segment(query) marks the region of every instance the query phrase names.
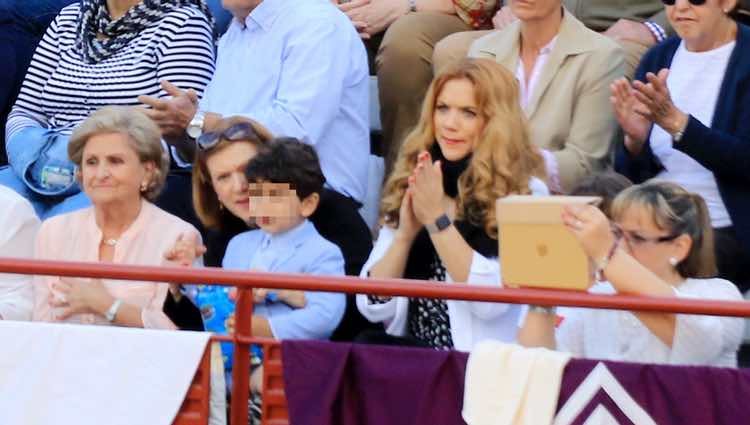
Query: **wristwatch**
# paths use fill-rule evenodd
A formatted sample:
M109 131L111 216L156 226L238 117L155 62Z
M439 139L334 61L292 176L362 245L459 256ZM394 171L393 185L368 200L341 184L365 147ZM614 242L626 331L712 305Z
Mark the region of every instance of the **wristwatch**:
M115 318L118 311L122 304L122 300L118 299L116 299L107 311L104 316L107 321L109 322L113 322Z
M672 134L672 139L674 143L676 143L680 142L684 135L684 133L689 123L689 117L688 119L683 126Z
M440 215L433 224L426 224L425 227L429 233L437 233L442 231L449 227L452 223L451 219L445 214Z
M202 135L205 116L205 112L201 111L198 111L188 125L186 131L189 137L196 139Z
M678 131L674 133L672 137L673 141L673 142L677 143L680 142L684 135L684 130L678 130Z

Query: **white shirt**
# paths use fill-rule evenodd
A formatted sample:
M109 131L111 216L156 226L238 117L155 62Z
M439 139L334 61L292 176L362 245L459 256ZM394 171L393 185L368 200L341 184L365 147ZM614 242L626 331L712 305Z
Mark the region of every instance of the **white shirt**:
M451 334L455 349L469 352L478 342L489 339L513 343L516 339L521 306L514 304L446 300ZM409 297L393 297L390 301L380 304L370 304L367 295L359 294L356 297L357 307L366 319L372 322L384 322L388 334L400 336L405 335L407 326ZM487 258L474 251L466 284L471 285L501 288L500 267L498 258ZM381 260L394 241L395 231L387 226L383 226L370 256L362 269L360 277L366 278L371 268ZM529 185L533 195L548 195L549 191L541 180L532 177ZM445 284L453 282L452 278L446 273Z
M672 348L667 346L630 312L610 310L565 308L557 311L562 317L562 322L556 331L557 349L570 352L577 357L622 361L683 365L699 365L737 367L737 353L744 334L744 318L678 314ZM711 299L740 301L744 298L732 283L722 279L688 279L675 290L678 298ZM589 292L603 294L615 294L615 289L608 283L598 283Z
M689 52L682 41L675 54L667 80L667 86L673 101L677 108L691 115L707 127L711 126L721 86L729 60L736 43L732 42L713 50L704 52ZM687 154L673 148L672 136L658 126L654 126L650 138L650 144L654 153L662 163L665 169L654 178L669 181L679 184L689 191L701 195L707 203L713 228L729 227L733 224L719 192L717 183L713 173Z
M369 147L369 74L366 51L350 20L327 0L263 0L242 23L235 19L219 42L216 70L200 104L200 110L228 115L243 115L255 119L276 135L295 137L314 146L320 158L321 166L329 187L360 202L364 200L368 169Z
M11 189L0 185L0 240L0 257L17 257L29 259L33 258L34 252L34 243L40 224L31 204ZM31 320L33 303L32 275L22 275L0 274L0 319L11 320Z
M540 49L539 53L532 69L527 83L524 64L519 55L518 64L515 75L519 83L520 92L519 97L521 108L525 110L531 100L536 88L539 78L550 55L556 43L558 36L555 36L549 43ZM540 149L542 155L544 159L551 191L557 193L562 191L559 179L559 167L556 159L554 155L551 151L544 149Z

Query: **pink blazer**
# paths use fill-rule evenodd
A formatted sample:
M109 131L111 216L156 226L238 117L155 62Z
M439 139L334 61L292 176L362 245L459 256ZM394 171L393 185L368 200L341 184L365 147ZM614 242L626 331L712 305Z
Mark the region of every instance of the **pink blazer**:
M199 234L193 226L144 200L139 215L131 226L120 238L115 248L113 263L161 266L164 252L170 249L180 234ZM36 239L35 258L40 259L95 262L99 262L99 247L103 236L95 221L94 208L87 208L48 219L42 225ZM103 283L112 296L142 309L142 318L145 328L177 329L163 312L163 306L168 290L168 283L144 281L120 281L103 279ZM57 321L58 309L50 305L50 299L55 293L52 285L61 278L48 276L36 276L34 287L34 304L33 319L39 321ZM104 317L92 314L79 314L66 319L66 323L109 324Z

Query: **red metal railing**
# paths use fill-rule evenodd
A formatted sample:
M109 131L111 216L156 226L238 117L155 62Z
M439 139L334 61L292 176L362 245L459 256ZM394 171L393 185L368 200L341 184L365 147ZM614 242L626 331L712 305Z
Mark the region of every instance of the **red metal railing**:
M401 279L385 280L370 279L364 280L353 277L328 277L288 274L231 271L215 268L186 268L122 265L94 263L31 260L12 258L0 258L0 273L11 273L185 283L208 283L227 286L236 286L238 290L235 332L233 336L214 336L214 340L234 342L234 358L232 406L239 407L231 409L231 425L247 425L247 402L249 394L249 345L255 342L269 347L269 339L251 337L252 317L252 288L287 289L433 298L556 306L573 306L578 307L725 316L750 317L750 303L742 301L725 301L615 295L598 295L567 291L549 290L497 288L458 284L448 285Z

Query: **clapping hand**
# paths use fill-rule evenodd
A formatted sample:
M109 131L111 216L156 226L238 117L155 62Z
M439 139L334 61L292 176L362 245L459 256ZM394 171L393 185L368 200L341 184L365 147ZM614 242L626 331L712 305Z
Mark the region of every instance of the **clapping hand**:
M146 113L160 128L162 135L167 142L171 140L183 138L187 127L197 111L198 97L196 92L191 89L187 90L183 90L177 87L168 81L164 80L161 83L161 88L171 97L162 99L150 96L142 95L138 97L138 101L146 105L151 106L151 109L147 109Z
M445 195L443 185L443 179L441 165L440 161L432 162L432 158L428 152L425 151L419 154L414 172L409 178L409 189L412 195L412 203L414 215L418 221L423 225L434 223L445 211L443 200Z
M658 125L667 132L672 135L685 128L689 117L675 106L672 100L667 84L667 79L670 71L666 68L661 70L656 74L650 72L646 74L647 84L637 80L633 84L635 98L646 108L642 114L644 117Z
M165 261L187 267L192 266L197 258L201 257L207 250L205 246L200 244L198 236L196 233L181 233L178 237L173 246L165 252L163 256Z
M620 78L612 83L610 87L611 92L610 101L613 107L616 118L625 133L626 140L625 141L626 145L630 151L635 153L639 152L645 142L652 124L652 122L648 117L648 111L646 107L636 99L634 89L626 78Z
M65 320L76 314L96 313L105 310L114 302L112 297L99 279L67 278L60 278L60 280L52 284L52 292L50 295L50 306L55 307L62 308L62 312L56 318L60 320Z

